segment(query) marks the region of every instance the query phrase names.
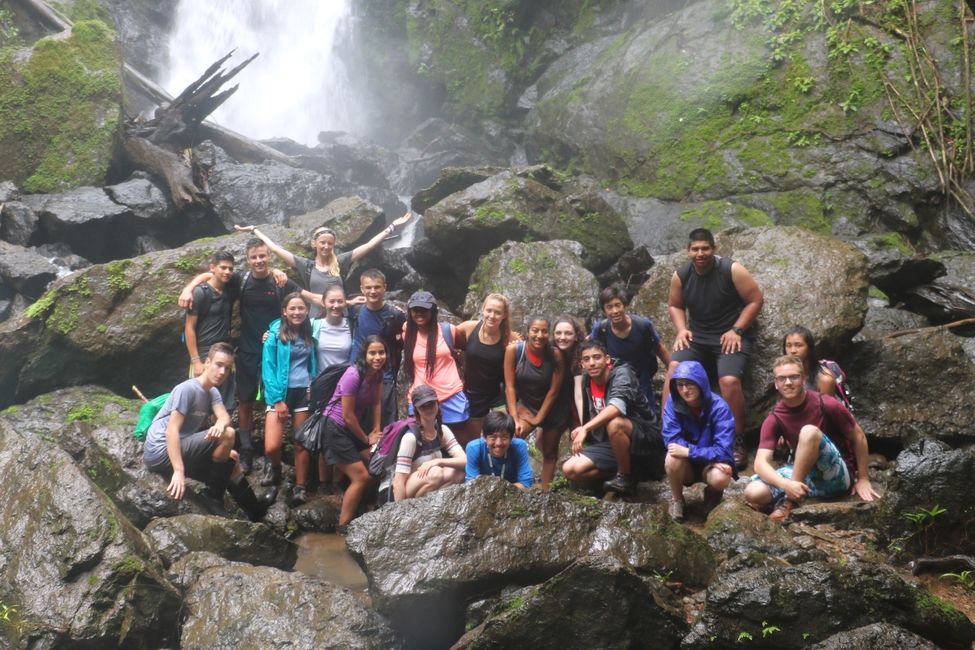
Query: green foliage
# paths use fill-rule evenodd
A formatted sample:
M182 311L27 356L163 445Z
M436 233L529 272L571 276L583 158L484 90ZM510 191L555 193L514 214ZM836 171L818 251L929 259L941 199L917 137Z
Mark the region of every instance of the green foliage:
M923 555L929 555L930 541L934 534L934 530L938 517L948 511L936 504L929 508L920 508L913 512L903 513L903 517L913 524L915 530L904 541L909 543L920 537Z
M738 635L736 642L741 643L745 641L749 641L750 642L754 640L753 635L746 631L741 631Z
M941 578L947 578L952 579L963 585L968 590L975 588L975 572L968 570L964 570L957 573L947 573L941 574Z
M128 293L133 287L129 281L127 271L132 264L132 260L120 260L106 264L105 267L108 279L108 285L114 294Z
M765 638L770 636L776 633L781 632L781 628L774 625L770 624L766 621L762 621L762 637Z
M94 407L88 404L84 404L75 407L69 410L66 416L67 422L91 422L96 418L97 413Z
M9 9L0 7L0 48L18 44L19 40L19 29L15 24L13 15Z

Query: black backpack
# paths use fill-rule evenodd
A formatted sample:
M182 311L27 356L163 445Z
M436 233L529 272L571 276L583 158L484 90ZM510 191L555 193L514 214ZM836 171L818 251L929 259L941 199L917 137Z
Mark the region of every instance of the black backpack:
M322 412L329 405L339 381L346 371L351 365L350 363L341 363L329 367L321 371L312 381L309 387L309 409L311 413Z
M207 282L197 286L203 287L201 299L194 305L196 314L198 321L206 317L209 311L212 301L212 290ZM185 344L185 328L187 316L189 315L189 310L185 309L181 311L181 321L180 342Z

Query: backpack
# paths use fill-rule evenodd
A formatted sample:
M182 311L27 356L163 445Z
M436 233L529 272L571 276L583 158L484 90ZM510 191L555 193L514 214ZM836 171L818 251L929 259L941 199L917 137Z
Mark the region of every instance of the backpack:
M157 414L161 410L171 393L165 393L144 403L140 409L136 426L133 435L135 439L141 442L145 441L149 429Z
M322 412L330 403L339 381L346 371L352 364L348 363L341 363L326 368L320 372L312 381L309 387L309 411L313 413L316 412Z
M369 475L376 479L382 479L395 462L403 435L408 432L417 433L418 429L417 424L414 418L408 418L390 423L384 428L379 441L373 450L369 459L368 468Z
M656 374L658 368L657 357L657 350L655 342L659 341L650 319L630 313L631 328L640 336L644 346L644 354L650 361L651 375ZM608 352L609 348L608 333L610 325L608 319L601 319L596 322L593 340L601 342Z
M847 375L835 360L821 359L818 362L819 366L827 371L835 378L836 384L836 393L835 397L841 401L847 409L853 412L852 399L851 391L847 382Z

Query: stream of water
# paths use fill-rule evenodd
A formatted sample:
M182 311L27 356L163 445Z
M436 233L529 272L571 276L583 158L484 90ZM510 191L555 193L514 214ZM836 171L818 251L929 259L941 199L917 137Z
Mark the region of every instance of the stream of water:
M256 52L261 54L233 80L240 86L234 97L212 115L214 121L256 139L285 136L307 145L316 145L318 133L325 130L361 132L347 70L338 52L339 45L349 40L351 15L350 0L180 0L173 32L169 42L169 69L163 74L162 85L174 95L202 74L209 65L235 48L236 54L226 65L235 65Z

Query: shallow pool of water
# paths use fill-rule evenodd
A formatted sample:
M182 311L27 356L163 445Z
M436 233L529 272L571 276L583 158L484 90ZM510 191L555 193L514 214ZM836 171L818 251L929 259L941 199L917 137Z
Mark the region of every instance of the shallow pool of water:
M294 569L308 575L312 575L334 584L346 587L362 597L367 599L367 578L347 550L344 537L340 535L319 533L305 533L294 540L298 545L298 556Z

